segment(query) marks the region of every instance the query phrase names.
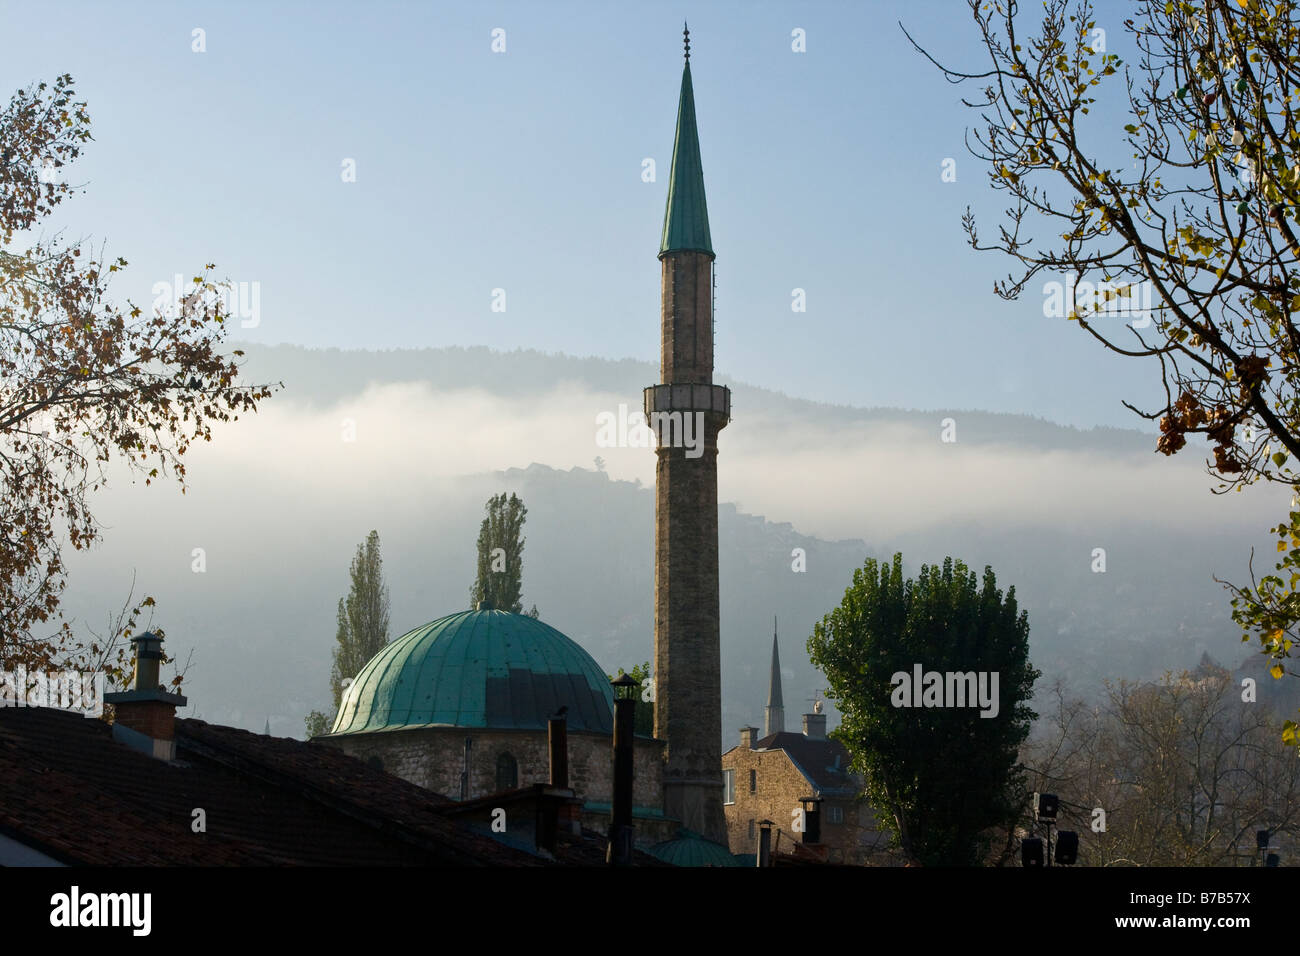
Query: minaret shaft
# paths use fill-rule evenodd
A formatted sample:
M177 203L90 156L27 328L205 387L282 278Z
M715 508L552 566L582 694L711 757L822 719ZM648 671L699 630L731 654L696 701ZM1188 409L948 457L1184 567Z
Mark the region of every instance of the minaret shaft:
M709 839L727 844L721 768L721 700L717 481L717 436L730 419L730 390L713 383L712 255L688 62L683 74L677 130L661 250L661 384L645 389L644 409L657 438L655 549L655 736L665 741L664 812Z

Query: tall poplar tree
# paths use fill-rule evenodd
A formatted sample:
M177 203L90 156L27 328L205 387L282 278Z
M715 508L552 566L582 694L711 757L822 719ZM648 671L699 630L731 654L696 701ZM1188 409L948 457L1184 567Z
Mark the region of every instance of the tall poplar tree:
M490 498L485 505L486 515L481 524L477 544L477 577L470 590L471 606L476 606L481 601L489 601L494 608L515 613L523 613L521 600L522 580L522 553L525 539L521 536L528 509L517 495L501 493ZM536 618L537 612L535 605L529 613Z
M372 529L364 543L358 547L350 568L351 588L346 599L340 599L337 610L336 646L331 674L331 687L336 711L340 704L345 680L356 677L363 667L389 642L389 593L383 579L378 532Z
M389 593L383 578L379 537L376 530L372 530L363 544L359 545L350 567L351 586L348 596L338 602L336 640L331 671L331 686L334 714L338 712L346 681L355 678L361 670L389 641ZM329 732L334 718L319 711L312 711L305 719L307 733L310 737Z

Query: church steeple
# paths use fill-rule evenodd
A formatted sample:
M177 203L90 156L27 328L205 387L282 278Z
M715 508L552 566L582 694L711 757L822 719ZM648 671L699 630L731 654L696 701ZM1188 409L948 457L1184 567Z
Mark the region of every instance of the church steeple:
M777 733L784 732L784 714L782 693L781 674L777 641L777 629L776 620L774 616L774 631L768 700L765 710L765 722L764 737Z
M713 255L699 146L689 60L689 33L684 29L686 40L686 57L681 85L676 131L660 254L679 251L697 251Z

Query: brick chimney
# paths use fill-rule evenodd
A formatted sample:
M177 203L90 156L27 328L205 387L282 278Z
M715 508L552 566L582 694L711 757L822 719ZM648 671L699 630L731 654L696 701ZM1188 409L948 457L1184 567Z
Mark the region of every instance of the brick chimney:
M758 740L758 735L759 729L756 727L749 726L740 728L740 746L745 749L753 750Z
M170 761L175 758L174 721L176 708L188 704L185 697L164 691L159 682L159 667L162 657L160 637L149 631L131 639L136 648L135 684L129 691L104 695L104 701L115 707L113 730L114 739L159 759Z
M804 735L812 740L826 740L826 716L818 707L817 712L802 715Z

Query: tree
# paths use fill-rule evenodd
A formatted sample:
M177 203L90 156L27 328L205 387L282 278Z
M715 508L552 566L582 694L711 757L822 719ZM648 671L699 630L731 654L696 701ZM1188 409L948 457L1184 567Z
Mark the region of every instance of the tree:
M1256 859L1255 831L1294 834L1300 824L1300 761L1277 738L1280 717L1263 703L1242 700L1242 688L1230 672L1206 657L1195 671L1166 674L1157 681L1107 683L1101 701L1094 706L1069 695L1059 683L1053 690L1053 705L1023 752L1033 788L1054 792L1063 800L1063 826L1079 833L1081 865L1230 866Z
M637 705L634 723L634 734L638 736L654 737L654 688L652 674L648 660L641 665L636 665L629 672L619 667L619 675L626 673L634 679L642 689ZM612 682L616 675L607 675Z
M520 535L528 512L521 499L515 494L501 493L490 498L485 505L486 516L481 525L477 543L477 578L470 590L472 607L483 601L489 601L494 608L522 614L521 592L522 554L525 539ZM529 615L537 617L535 604Z
M59 238L24 241L73 190L64 177L91 136L86 103L77 100L71 75L18 91L0 112L0 668L38 667L111 655L113 646L79 644L58 610L66 581L62 547L87 548L99 539L102 531L91 510L90 496L107 483L110 463L117 462L148 483L171 476L185 490L184 454L193 442L210 441L212 423L236 419L272 393L268 387L239 385L237 364L218 350L226 331L221 288L209 280L211 264L193 282L182 302L147 315L129 300L122 306L109 301L109 278L128 264ZM110 645L130 636L134 615L127 613L125 629L109 636Z
M332 719L322 711L312 710L304 720L307 738L311 738L329 733L332 726Z
M990 184L1012 203L994 241L982 242L969 208L963 222L973 249L1001 251L1019 262L1019 272L993 287L1002 298L1015 299L1037 275L1062 276L1062 315L1116 354L1152 361L1159 368L1164 399L1157 408L1126 407L1160 426L1156 450L1171 456L1187 445L1188 436L1206 436L1213 459L1205 462L1219 494L1261 481L1281 483L1300 496L1300 250L1294 222L1300 201L1300 22L1294 2L1141 0L1123 26L1132 35L1140 57L1132 66L1106 50L1106 34L1086 2L1047 0L1039 34L1022 36L1016 0L971 1L972 12L991 61L988 70L968 74L937 65L952 83L979 82L983 95L965 104L979 111L985 127L974 134L973 155L988 163ZM1279 679L1300 631L1300 513L1294 499L1288 519L1274 528L1280 557L1275 572L1241 587L1225 582L1244 641L1257 637ZM1114 306L1127 300L1133 320L1125 323ZM1288 720L1283 737L1297 744L1297 725ZM1116 109L1093 109L1106 91ZM1103 83L1122 74L1124 90Z
M330 678L333 703L333 715L337 715L346 688L366 665L388 642L390 599L383 577L379 535L373 529L359 546L350 566L350 593L338 602L336 640ZM305 719L307 736L312 737L329 732L335 717L313 709Z
M337 610L336 646L331 674L331 686L336 713L340 704L346 681L355 678L370 660L389 642L389 592L384 582L378 532L372 529L363 544L359 546L350 567L351 588L346 600L340 599Z
M1014 819L1025 784L1016 759L1035 715L1027 705L1038 673L1028 664L1028 615L1018 610L1013 587L1003 597L991 568L985 568L982 587L963 563L946 557L942 567L923 566L917 579L903 581L901 553L888 565L870 559L856 572L841 604L816 625L807 646L813 663L825 674L842 719L834 734L852 754L854 770L864 775L867 798L907 858L929 865L977 865L988 853L991 829ZM939 675L912 687L917 671ZM971 675L976 683L954 679L954 675Z

